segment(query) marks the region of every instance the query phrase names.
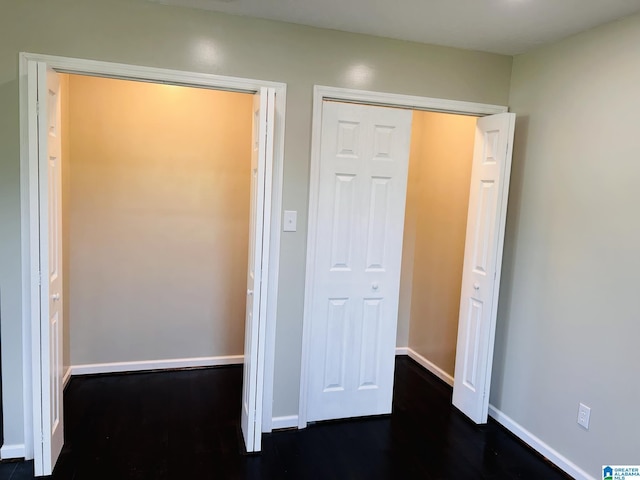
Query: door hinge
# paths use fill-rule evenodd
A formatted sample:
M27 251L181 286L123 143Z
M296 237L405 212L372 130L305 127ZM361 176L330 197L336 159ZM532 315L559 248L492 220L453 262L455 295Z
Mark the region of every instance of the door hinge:
M42 273L40 270L38 273L38 285L42 286Z
M40 113L40 102L38 101L36 101L36 112L38 116Z

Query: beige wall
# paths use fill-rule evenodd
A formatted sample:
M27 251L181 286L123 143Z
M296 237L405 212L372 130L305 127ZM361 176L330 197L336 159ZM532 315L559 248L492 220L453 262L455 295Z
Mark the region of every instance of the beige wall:
M105 0L97 3L80 0L24 0L3 3L0 20L0 196L0 281L4 376L5 437L8 443L23 443L20 239L19 137L18 52L26 51L287 82L287 99L283 207L299 212L297 232L283 235L277 319L274 402L275 416L297 414L298 407L305 257L312 94L313 84L321 84L497 104L507 104L512 57L386 39L160 5L141 0Z
M476 117L428 112L414 112L407 204L405 220L405 246L403 250L403 269L406 265L411 273L410 281L403 278L401 300L406 303L406 290L411 290L410 307L404 304L400 312L409 312L409 325L408 346L413 350L452 376L454 369L460 296L471 169Z
M68 313L72 365L243 354L245 300L249 218L249 195L253 96L245 94L71 75L69 81L69 157L70 161L69 240L69 306Z
M640 364L638 298L640 262L640 224L638 216L640 169L640 145L637 116L640 109L640 15L609 24L515 59L510 104L518 114L494 364L491 403L593 477L600 478L602 464L639 463L640 402ZM590 431L580 428L576 422L579 401L592 407Z

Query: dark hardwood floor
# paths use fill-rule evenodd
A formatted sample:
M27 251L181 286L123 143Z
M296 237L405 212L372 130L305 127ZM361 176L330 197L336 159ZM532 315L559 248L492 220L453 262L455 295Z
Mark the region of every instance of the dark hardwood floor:
M281 479L515 479L548 480L569 478L525 446L494 422L482 427L473 425L451 406L451 389L406 357L397 358L393 414L387 417L319 423L304 430L281 431L265 435L261 455L242 455L239 423L242 374L241 366L182 371L73 378L65 392L66 444L53 476L54 480ZM33 462L0 465L0 480L32 479Z

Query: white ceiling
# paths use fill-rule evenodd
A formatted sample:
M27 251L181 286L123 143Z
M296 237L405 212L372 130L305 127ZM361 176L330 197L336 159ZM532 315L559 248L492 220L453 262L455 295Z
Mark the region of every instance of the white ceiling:
M511 55L525 52L543 44L548 43L635 12L640 11L640 0L150 0L159 3L204 9L339 30L393 38Z

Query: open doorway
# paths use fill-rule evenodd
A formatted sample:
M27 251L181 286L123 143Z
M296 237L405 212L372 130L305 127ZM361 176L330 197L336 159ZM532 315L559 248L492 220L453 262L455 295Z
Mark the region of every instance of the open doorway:
M203 217L193 211L194 202L210 209L215 195L226 190L222 187L213 192L208 182L219 178L201 165L192 176L177 166L188 147L161 158L162 168L153 165L168 147L157 147L158 131L171 138L180 130L194 144L192 136L215 125L210 118L204 124L189 128L163 126L162 120L138 121L144 127L153 124L148 141L115 140L113 125L133 120L116 111L98 121L98 128L112 138L87 156L122 156L109 150L118 143L130 144L144 162L113 166L103 158L89 166L85 163L67 182L73 190L73 177L84 179L90 213L62 203L62 86L73 81L60 76L64 73L134 80L129 86L141 87L140 81L153 83L169 98L184 92L181 87L199 87L191 93L203 94L202 88L237 92L231 95L248 96L251 101L246 130L250 162L244 182L249 184L248 217L235 223L247 230L244 267L237 274L244 279L245 327L243 355L244 371L241 426L247 452L260 451L263 406L270 416L269 396L272 368L264 366L272 345L266 338L274 328L277 269L281 198L285 91L284 84L48 56L21 54L23 76L21 105L23 144L22 154L24 231L23 269L28 288L25 295L25 351L32 353L25 365L25 403L34 406L25 416L26 456L35 458L36 476L50 474L62 446L63 431L62 400L64 344L63 221L65 207L83 219L77 224L94 226L79 235L107 249L120 241L142 239L145 249L126 253L115 251L116 274L135 277L129 286L155 283L159 277L170 278L173 271L180 273L170 280L173 292L182 292L189 303L216 295L216 291L198 295L198 287L189 289L189 283L199 272L183 273L179 268L205 265L206 253L194 254L185 250L212 249L206 241L230 242L229 225L216 234L207 229ZM237 355L194 357L134 361L131 370L196 366L223 357L223 364L239 360ZM166 288L150 287L145 294L144 285L131 302L129 312L136 312L149 292L155 297L153 309L170 299L156 314L175 313L176 300ZM128 370L127 360L82 364L76 373L99 373L100 369ZM240 215L228 197L214 213L237 220ZM100 292L106 281L85 298L106 309L114 307ZM128 216L126 225L97 226L96 217L120 220ZM155 250L168 265L155 268L148 255ZM161 224L142 235L140 229L155 216ZM91 258L88 278L96 280L96 258ZM118 297L126 298L128 290L112 282ZM102 188L109 200L95 203ZM182 250L185 256L176 260L171 249ZM148 109L145 101L137 102L141 113ZM233 174L223 180L234 189ZM102 243L96 230L112 240ZM230 136L222 119L222 136ZM129 107L140 98L129 95ZM114 343L127 343L120 333ZM181 339L179 332L164 336ZM73 350L67 356L68 363L73 363ZM142 259L138 268L126 268ZM69 147L73 152L75 140L72 136ZM185 246L185 238L196 242ZM72 274L69 292L74 291ZM172 237L176 230L184 234Z
M421 292L405 293L416 275L405 272L405 292L400 291L402 253L409 160L411 138L413 109L481 116L501 108L429 99L316 87L314 132L303 347L303 377L301 386L299 427L313 421L391 413L393 372L399 304L402 296L405 317L411 320L411 297ZM463 214L447 220L458 225L458 239L442 238L440 242L452 250L448 265L441 265L451 277L448 296L455 299L444 304L459 321L456 345L448 352L456 358L453 404L478 424L486 422L491 365L511 157L514 114L503 113L470 119L469 140L473 154L461 176L463 184L455 188L467 192L458 208ZM413 188L435 190L448 179L432 168L431 177ZM419 247L432 249L430 273L437 278L437 263L443 259L433 235L430 244ZM415 261L416 243L414 221L413 248L405 252L405 266ZM438 201L452 201L444 197L429 199L436 202L436 210L447 210ZM438 225L432 221L426 230L438 231ZM437 211L443 221L453 213ZM407 344L411 327L404 325ZM460 276L459 263L465 266ZM434 141L425 140L432 148Z
M252 94L61 73L62 123L62 222L64 369L66 376L97 373L240 363L243 355L250 206L251 131L253 98Z
M474 142L477 116L425 111L413 111L413 117L403 243L398 320L397 347L453 387L461 290Z

